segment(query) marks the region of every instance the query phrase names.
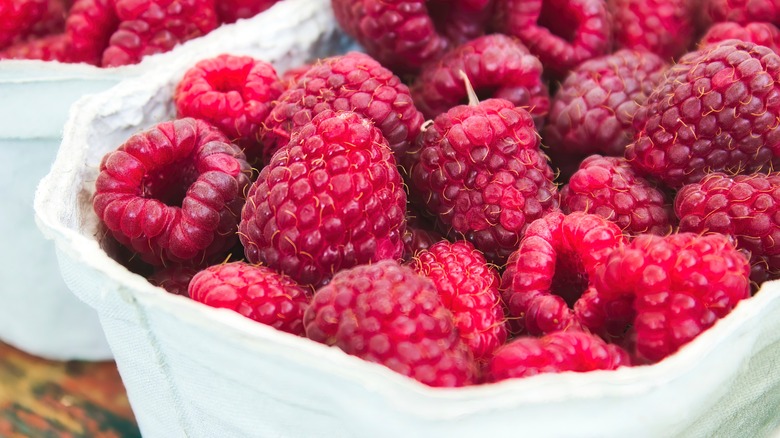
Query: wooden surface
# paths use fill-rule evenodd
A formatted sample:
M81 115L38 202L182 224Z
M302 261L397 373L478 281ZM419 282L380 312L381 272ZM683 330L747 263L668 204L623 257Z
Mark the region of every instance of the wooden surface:
M113 362L90 363L86 362L52 362L33 357L0 343L0 438L57 438L61 437L76 438L84 437L109 438L140 437L118 373Z

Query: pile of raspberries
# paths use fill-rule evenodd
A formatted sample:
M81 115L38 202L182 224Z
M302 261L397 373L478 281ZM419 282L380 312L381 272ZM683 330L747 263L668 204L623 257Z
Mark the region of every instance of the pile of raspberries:
M758 291L764 281L780 278L780 173L772 172L780 159L780 56L775 53L780 9L772 0L608 0L496 0L416 1L332 0L336 19L364 50L321 59L278 75L273 66L261 60L227 54L197 62L180 80L174 96L178 117L136 134L102 159L93 206L108 236L103 246L114 258L159 287L213 307L226 308L291 335L303 336L388 368L430 386L464 386L554 372L604 370L653 364L670 356Z
M1 0L0 5L0 59L32 59L70 63L83 63L103 67L113 67L138 63L146 56L169 51L179 44L206 34L223 24L251 17L269 8L279 0Z

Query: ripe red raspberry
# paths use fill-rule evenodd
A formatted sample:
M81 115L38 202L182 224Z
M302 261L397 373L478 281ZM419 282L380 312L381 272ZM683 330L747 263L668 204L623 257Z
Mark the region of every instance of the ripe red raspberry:
M68 14L68 10L71 5L65 0L48 0L46 10L42 17L31 28L30 37L43 37L55 34L59 34L65 32L65 19Z
M558 77L562 76L569 70L584 61L611 52L612 36L611 22L606 4L603 0L497 0L496 26L503 33L518 37L541 61L546 72Z
M249 185L251 170L240 149L229 142L219 130L200 120L186 118L168 122L162 122L147 130L134 135L116 150L103 157L100 167L93 204L95 212L119 242L137 252L143 260L154 265L183 264L197 266L207 265L222 258L236 244L238 217L244 201L245 188Z
M263 140L264 156L267 160L277 150L286 145L293 130L309 122L312 117L327 109L339 111L352 111L372 120L386 138L397 158L402 158L416 137L424 120L422 114L417 110L407 87L389 70L367 55L357 52L352 52L320 60L301 77L295 85L283 93L265 123L266 131Z
M109 44L102 56L102 66L111 67L139 63L143 57L168 51L177 45L189 40L206 34L218 26L214 0L114 0L116 13L120 21L118 29L111 35Z
M10 45L14 42L24 38L31 32L36 22L40 20L44 15L47 9L47 0L5 0L0 2L0 50Z
M651 175L673 188L696 182L708 172L749 173L780 164L774 156L780 154L780 129L776 129L780 119L780 56L767 47L735 40L729 40L682 56L679 63L669 68L665 79L637 112L635 119L639 125L635 141L627 147L625 157L641 172Z
M738 247L749 252L751 256L752 280L759 284L767 280L780 278L780 206L780 174L759 174L730 176L720 173L714 173L704 177L699 183L684 186L678 193L675 199L675 211L680 218L680 230L697 233L715 232L736 237Z
M439 0L394 0L386 1L364 0L332 0L336 20L347 34L356 39L370 55L389 68L399 73L414 72L426 63L435 60L451 45L458 45L483 34L492 10L492 0L457 0L453 1Z
M187 71L177 87L174 98L179 116L199 118L208 122L219 128L235 143L243 148L249 162L253 164L262 152L259 142L261 125L270 112L274 100L278 98L282 91L282 86L272 64L246 56L224 55L200 61Z
M567 215L557 212L553 212L533 222L528 228L518 249L511 257L502 278L502 292L510 314L519 332L537 336L567 329L579 329L582 325L577 314L573 310L582 293L587 289L597 266L603 263L611 251L625 242L625 237L616 225L596 215L577 212Z
M593 285L603 299L633 297L633 305L636 315L633 323L636 339L635 355L641 362L655 362L675 352L732 310L740 300L750 297L749 267L748 258L734 247L729 237L715 233L702 236L692 233L680 233L663 237L654 235L640 235L628 244L612 251L602 267L594 277Z
M337 346L347 353L372 362L378 363L430 386L453 387L475 383L477 369L469 350L460 338L451 313L443 304L432 281L415 273L412 269L400 265L395 261L387 260L369 265L362 265L337 273L329 284L316 292L304 316L305 332L310 339L329 345Z
M254 16L264 11L272 6L280 0L220 0L216 2L216 10L220 23L233 23L240 19L249 18Z
M494 350L505 343L507 336L507 328L499 291L499 277L496 271L488 265L483 255L468 242L462 241L454 243L442 241L416 254L409 265L417 273L433 280L444 306L451 311L460 336L472 352L476 360L486 360L492 356Z
M66 19L66 34L69 41L69 48L70 58L75 62L81 62L93 65L100 65L104 50L108 47L111 36L116 30L119 23L115 8L115 0L75 0Z
M634 169L621 157L604 157L593 154L582 162L578 171L570 178L568 183L561 191L561 207L564 212L569 213L579 211L596 214L617 224L624 233L632 235L647 233L663 235L672 232L672 225L675 220L671 204L662 191L645 179L637 175Z
M699 45L702 46L719 42L731 39L736 39L761 45L768 47L777 53L780 49L780 30L773 23L759 22L753 22L745 24L741 24L734 22L714 23L707 31L705 35L700 39Z
M616 46L621 48L651 52L666 60L675 58L687 52L693 40L696 27L694 11L697 5L696 0L608 0L607 4L612 14Z
M585 61L570 72L554 96L547 122L542 133L545 145L550 146L550 154L554 162L569 158L578 161L591 154L622 156L634 135L632 124L634 115L639 107L663 79L663 73L667 66L661 58L651 53L626 50L621 50L612 54Z
M540 338L525 337L517 339L498 349L489 364L486 379L495 382L512 378L520 378L545 373L558 373L567 371L582 372L597 370L613 370L623 366L630 366L630 359L626 351L615 345L607 344L599 338L585 332L555 332Z
M707 11L714 22L736 22L742 24L746 24L752 22L776 22L780 16L780 3L776 0L709 0Z
M249 190L239 229L247 260L253 263L262 263L291 277L302 285L319 287L339 270L384 259L396 259L402 256L405 225L406 196L401 177L387 143L380 130L369 121L355 113L325 110L294 134L290 144L276 153Z
M162 267L156 270L152 275L148 277L148 281L155 286L161 287L173 294L189 297L188 289L191 279L201 270L190 266L172 265L174 266Z
M304 290L291 279L264 266L254 266L239 261L211 266L197 273L189 283L188 293L192 299L212 307L231 309L253 320L285 332L300 336L304 336L303 315L309 300Z
M468 102L467 91L460 72L465 72L481 101L490 98L503 98L529 111L540 127L549 107L549 94L546 86L542 79L542 64L528 49L515 39L501 34L494 34L477 38L451 50L436 62L425 66L411 87L411 91L417 107L427 119L432 119L457 105Z
M411 157L410 186L429 213L436 216L442 230L447 230L453 240L464 238L485 254L488 261L502 265L510 253L516 249L528 223L558 207L558 193L547 158L540 150L540 141L531 116L528 112L503 99L490 99L473 106L457 106L442 114L423 132Z
M0 59L31 59L47 61L72 62L70 57L69 42L66 34L58 34L35 39L31 39L17 43L6 48L0 52Z

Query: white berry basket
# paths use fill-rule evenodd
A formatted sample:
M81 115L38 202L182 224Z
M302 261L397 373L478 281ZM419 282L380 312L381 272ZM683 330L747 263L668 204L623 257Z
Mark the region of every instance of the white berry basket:
M54 161L71 104L84 95L104 91L125 79L139 77L155 70L172 71L179 60L230 49L258 55L268 53L278 57L279 63L297 61L319 55L318 50L328 53L341 46L344 38L339 34L328 0L284 0L254 17L223 26L202 37L189 41L166 53L146 58L138 65L104 69L91 66L38 61L0 61L0 197L3 201L3 212L0 218L0 339L30 353L52 359L74 359L99 360L113 357L94 310L73 296L61 278L52 242L45 239L35 225L33 203L35 188ZM286 31L286 36L280 37L274 31ZM53 211L53 205L49 204L41 208ZM115 106L116 112L128 101Z
M660 437L767 436L780 421L780 283L769 283L729 315L676 354L655 365L600 372L545 375L457 389L430 388L405 377L332 348L261 325L228 310L211 308L157 288L108 257L98 242L101 234L91 203L99 160L137 131L173 117L172 92L187 63L178 62L152 75L122 83L106 92L85 98L74 105L56 161L36 192L35 207L39 227L54 243L64 279L75 295L95 309L113 351L141 432L148 437L472 437L491 436L566 437ZM323 32L281 15L264 29L277 40L260 55L283 69L305 59L306 50ZM297 20L312 5L303 1L294 3ZM215 55L220 47L205 47L197 56Z

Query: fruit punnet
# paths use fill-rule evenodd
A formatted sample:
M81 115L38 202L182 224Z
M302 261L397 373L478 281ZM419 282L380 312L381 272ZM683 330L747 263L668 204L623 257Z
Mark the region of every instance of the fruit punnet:
M491 357L495 349L504 344L507 338L506 320L499 292L499 277L494 268L488 265L483 255L466 241L451 242L441 241L424 250L417 253L409 265L417 273L431 279L434 283L443 303L452 313L459 335L471 350L476 360L485 361Z
M671 188L678 188L685 184L698 182L706 173L721 171L732 173L749 173L778 166L780 151L780 81L780 56L766 47L736 40L728 40L685 55L667 71L665 80L654 91L636 113L635 122L638 132L633 143L627 147L625 156L638 171L658 179Z
M578 211L596 214L617 224L624 233L631 235L647 233L663 235L671 233L676 220L671 203L663 192L645 178L640 177L623 157L603 157L599 155L591 155L580 163L580 167L571 177L568 183L561 190L561 209L566 213Z
M189 283L188 294L194 300L216 308L225 308L233 310L253 320L270 326L282 331L300 336L304 336L303 314L308 305L309 298L304 290L288 277L264 266L256 266L241 262L233 262L211 266L197 273Z
M513 326L518 333L539 336L569 329L580 329L585 325L581 319L581 313L605 312L590 305L606 305L604 300L581 300L581 296L591 285L591 279L597 267L602 264L614 249L625 243L626 239L616 224L596 215L577 212L567 215L557 212L553 212L533 222L529 226L517 251L511 255L503 274L501 288ZM596 331L604 327L589 327Z
M757 174L730 176L722 173L713 173L704 177L700 182L684 186L677 194L675 201L675 211L680 218L680 231L699 233L717 233L733 236L736 240L738 247L749 252L751 259L752 274L751 279L758 285L764 281L780 278L780 227L778 223L780 207L780 174Z
M338 347L347 353L385 366L397 372L415 379L427 385L439 387L456 387L476 383L478 369L470 351L458 334L452 313L444 306L433 282L392 260L386 260L369 265L362 265L337 273L330 283L317 291L305 313L304 320L306 336L315 341Z
M288 145L277 151L251 187L241 216L240 237L248 262L263 264L288 275L303 286L320 287L339 271L357 265L387 259L399 259L403 252L403 236L405 229L406 193L391 150L381 131L369 120L355 113L324 110L293 134Z
M134 251L145 261L153 265L177 264L203 266L222 259L236 243L238 219L244 200L245 189L249 185L251 170L241 150L230 142L218 129L200 120L187 118L160 123L149 129L134 135L116 150L105 155L101 162L93 203L94 211L118 242Z
M249 162L254 164L259 158L262 151L260 140L262 124L270 112L274 102L282 92L282 86L272 64L245 56L224 54L219 56L200 61L187 71L177 87L174 98L179 117L190 117L202 119L221 129L230 140L243 148Z

